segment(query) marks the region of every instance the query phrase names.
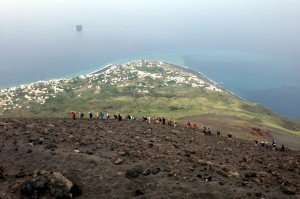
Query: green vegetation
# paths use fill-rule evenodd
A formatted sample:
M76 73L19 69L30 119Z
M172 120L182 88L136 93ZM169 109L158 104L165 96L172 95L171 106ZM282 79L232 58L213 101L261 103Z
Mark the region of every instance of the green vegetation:
M79 112L92 112L107 111L113 114L131 114L137 116L163 116L169 118L174 118L183 121L185 117L192 115L204 115L208 114L228 116L232 116L251 121L255 123L281 129L286 129L294 131L299 131L299 123L288 119L274 113L265 107L261 105L245 102L234 96L224 93L217 93L213 91L206 91L196 88L183 88L174 86L152 89L152 92L148 94L142 94L138 93L133 89L118 89L112 86L104 86L100 93L96 94L84 91L80 97L72 91L60 94L55 98L49 99L46 104L41 105L37 104L32 104L30 111L23 112L21 109L16 112L4 112L4 116L16 117L20 116L39 117L68 117L70 111L75 110Z
M226 92L214 91L206 89L209 84L204 83L202 87L199 83L195 86L197 81L188 76L184 82L177 69L173 71L168 71L163 67L159 67L154 66L148 67L146 63L137 68L129 69L122 67L106 76L103 74L89 78L81 78L77 77L70 80L57 83L56 87L63 89L63 92L58 92L54 93L55 87L41 84L34 88L42 90L46 88L50 97L43 99L42 103L38 103L34 100L28 101L23 100L25 95L23 91L15 91L14 103L23 105L12 109L1 109L0 114L4 117L69 117L70 111L74 110L78 112L91 112L96 113L102 111L107 111L111 114L130 114L137 117L142 116L163 116L167 118L174 119L184 122L188 118L194 118L198 121L201 116L220 116L224 118L239 118L239 120L247 121L252 124L261 125L271 128L299 135L300 129L300 122L297 120L293 120L280 116L264 106L244 101L237 97ZM139 77L137 71L147 74ZM105 80L107 83L100 83ZM51 97L53 93L56 97ZM162 74L157 77L156 74Z

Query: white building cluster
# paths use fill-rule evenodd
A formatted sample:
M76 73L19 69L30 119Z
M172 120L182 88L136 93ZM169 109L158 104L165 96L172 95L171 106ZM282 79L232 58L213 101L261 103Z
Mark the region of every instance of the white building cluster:
M201 74L197 75L190 72L183 68L174 66L166 63L155 61L149 61L137 60L119 66L111 65L107 66L105 69L77 77L71 78L58 79L47 81L41 81L0 90L0 108L7 110L17 108L30 108L32 103L41 104L45 104L47 101L56 97L60 94L68 92L71 90L89 91L92 93L100 93L103 85L108 85L120 87L133 87L137 88L137 92L144 93L148 93L149 89L157 87L159 85L160 87L174 85L188 85L195 88L199 87L214 91L222 92L222 90L213 82ZM76 97L81 97L80 92Z

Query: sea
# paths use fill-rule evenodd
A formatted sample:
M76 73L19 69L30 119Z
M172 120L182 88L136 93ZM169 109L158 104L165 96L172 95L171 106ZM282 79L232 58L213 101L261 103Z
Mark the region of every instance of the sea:
M289 117L300 118L300 1L296 0L281 1L265 0L238 1L234 0L103 0L25 0L0 0L0 89L36 81L56 78L69 77L91 72L104 67L109 64L120 64L137 59L160 60L191 68L204 74L243 98L250 101L263 104L281 114ZM76 25L82 25L83 29L79 31L75 29Z

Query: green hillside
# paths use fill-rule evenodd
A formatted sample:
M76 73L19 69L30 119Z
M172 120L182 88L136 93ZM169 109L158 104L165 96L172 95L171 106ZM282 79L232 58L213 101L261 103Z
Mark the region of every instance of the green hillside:
M201 123L207 119L211 119L215 118L215 123L230 119L230 124L235 128L241 121L248 125L260 126L297 135L299 135L300 129L299 121L288 119L281 116L261 105L247 102L220 87L215 83L199 73L183 68L169 64L155 61L134 61L129 63L118 66L111 66L93 73L72 78L38 82L17 87L5 89L0 91L0 103L1 109L0 113L2 117L69 117L72 110L79 112L91 112L96 113L102 111L107 111L111 114L130 114L136 117L141 116L163 116L169 119L175 119L181 122L188 120L192 120Z

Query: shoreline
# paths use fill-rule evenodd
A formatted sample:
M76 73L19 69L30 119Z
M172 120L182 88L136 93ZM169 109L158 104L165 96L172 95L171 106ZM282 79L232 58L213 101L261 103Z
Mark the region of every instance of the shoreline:
M172 66L184 69L204 79L217 87L225 92L235 96L242 100L247 102L249 100L247 100L231 91L222 87L216 82L199 71L197 71L193 69L183 65L184 66L177 65L177 64L162 60L144 59L131 59L133 60L120 64L116 64L108 63L102 66L99 66L103 68L97 69L93 69L93 71L91 72L84 71L76 73L71 75L67 75L63 77L59 78L53 78L44 80L40 80L32 82L15 85L9 87L3 88L0 87L0 91L3 90L7 90L11 88L20 88L20 87L25 85L29 85L41 82L52 82L70 79L75 78L82 76L91 75L104 71L110 67L115 66L119 66L125 64L127 64L134 61L146 61L161 62L163 63L172 65Z

